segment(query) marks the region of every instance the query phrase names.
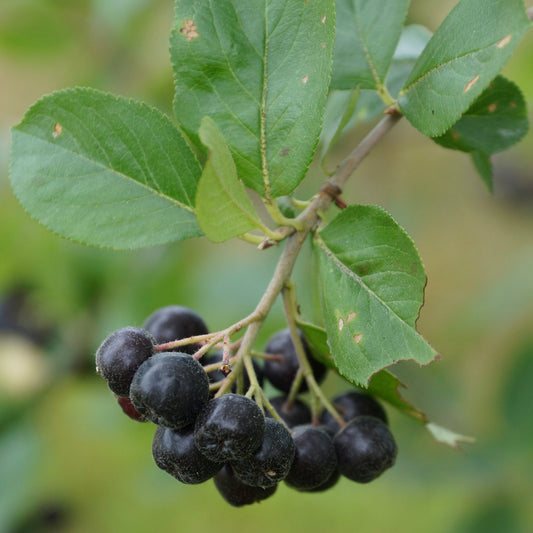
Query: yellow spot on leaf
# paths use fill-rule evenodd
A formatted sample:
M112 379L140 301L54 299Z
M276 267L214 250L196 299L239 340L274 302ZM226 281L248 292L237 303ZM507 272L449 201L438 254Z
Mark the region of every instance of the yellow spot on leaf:
M510 42L512 38L512 34L509 34L496 44L499 49L501 49L508 45Z
M56 123L54 126L52 134L53 138L57 138L58 136L62 134L63 128L61 124L60 123Z
M323 15L322 19L321 20L322 23L324 24L326 20L326 15Z
M454 140L458 140L459 138L460 137L458 132L453 130L452 129L451 134Z
M510 107L512 108L516 108L517 106L518 105L514 102L510 102Z
M347 316L346 322L349 323L353 321L356 318L357 314L356 312L350 312Z
M322 44L322 48L325 49L326 48L326 44L324 41Z
M363 337L363 334L355 334L353 337L355 344L359 345Z
M473 79L469 81L464 90L464 93L466 93L471 90L474 85L476 84L480 77L479 75L478 75L473 78Z
M490 113L494 113L497 109L497 103L493 103L488 106L488 110Z
M183 21L183 27L179 31L180 33L185 35L187 41L191 41L199 36L196 25L192 19L187 19Z
M342 317L340 317L338 323L338 328L341 333L344 327L344 321Z
M306 74L304 77L303 75L302 82L303 84L307 84L309 78Z

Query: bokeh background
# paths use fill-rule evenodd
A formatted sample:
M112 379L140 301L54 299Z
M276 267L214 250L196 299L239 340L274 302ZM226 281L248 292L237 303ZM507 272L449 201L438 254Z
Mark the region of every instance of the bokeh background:
M496 174L495 195L489 195L466 155L441 149L404 122L398 125L362 166L347 188L346 200L382 205L406 228L419 248L429 279L419 329L444 357L427 369L404 363L396 370L409 387L405 394L436 422L477 439L460 453L435 443L423 427L388 409L400 451L396 467L369 486L344 481L324 494L301 494L281 486L273 498L245 509L233 509L223 502L210 482L200 486L183 486L153 465L150 449L154 428L131 421L120 412L106 386L94 373L94 350L109 332L125 325L140 325L155 308L176 302L201 312L212 330L219 329L250 313L267 284L279 251L273 249L260 253L238 241L215 245L199 240L133 252L117 252L83 247L57 237L30 219L15 199L8 183L9 128L19 122L27 108L43 94L72 85L85 85L144 100L170 113L172 96L172 76L166 47L173 11L172 0L0 0L0 533L194 531L340 532L529 533L533 530L533 247L533 133L511 151L494 157ZM533 35L530 31L503 72L521 87L533 110ZM413 0L408 20L435 30L455 1ZM263 329L258 347L284 322L278 304ZM333 157L342 158L369 126L354 129ZM315 168L298 196L311 194L323 178ZM348 386L332 376L325 384L329 394Z

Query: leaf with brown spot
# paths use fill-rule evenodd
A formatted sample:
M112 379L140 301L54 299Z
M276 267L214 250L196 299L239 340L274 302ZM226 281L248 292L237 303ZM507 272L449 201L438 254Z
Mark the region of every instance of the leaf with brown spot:
M375 206L354 205L344 210L315 237L314 249L319 265L319 288L322 311L332 357L340 374L353 383L365 386L373 374L400 360L412 359L421 364L427 364L434 360L438 353L416 332L415 325L423 301L426 278L423 266L411 239L384 210Z
M526 15L523 0L484 0L481 10L479 0L460 0L434 34L416 63L399 96L400 109L411 123L424 134L432 137L441 135L454 124L491 82L505 64L531 24Z

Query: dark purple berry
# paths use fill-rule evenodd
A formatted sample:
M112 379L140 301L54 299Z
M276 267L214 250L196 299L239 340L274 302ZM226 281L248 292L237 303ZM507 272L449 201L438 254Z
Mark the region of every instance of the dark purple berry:
M135 373L142 363L152 356L154 349L154 340L151 334L144 330L132 327L125 327L113 332L105 339L96 352L96 370L107 382L109 387L116 395L125 397L129 396L130 386Z
M254 453L262 444L265 421L262 411L253 400L245 396L229 393L209 401L199 414L195 426L195 433L196 445L201 452L212 461L221 462L244 458Z
M130 397L137 411L156 424L175 429L180 429L193 423L209 398L209 384L207 375L199 362L188 354L176 352L162 352L153 356L141 365L134 376L130 389Z
M388 421L386 413L380 403L371 396L362 392L353 390L339 394L333 398L332 403L344 421L347 422L358 416L372 416L381 419L386 425ZM320 414L320 424L326 426L329 432L334 436L341 428L329 411L325 410Z
M173 430L159 426L155 433L152 445L152 454L157 466L185 484L199 484L213 477L223 465L211 461L197 450L194 439L194 426L189 426L179 430Z
M260 487L253 487L245 484L235 475L230 465L225 465L214 477L215 486L226 502L233 506L238 507L255 503L266 499L274 494L277 488L277 485L264 489Z
M323 483L315 488L306 490L300 489L301 491L313 493L318 492L323 492L331 488L336 485L339 480L341 475L337 467L327 480Z
M274 334L269 340L265 349L266 354L280 356L280 361L267 359L263 367L263 372L265 377L274 387L283 392L288 393L297 374L299 367L299 360L289 330L285 329ZM327 371L327 367L312 357L310 348L300 332L300 335L307 358L311 366L315 380L319 383L325 378ZM298 392L303 392L307 390L307 385L303 379Z
M281 423L274 419L266 418L263 440L259 449L252 455L243 459L232 462L232 468L239 479L248 485L267 488L275 485L286 477L291 467L295 452L295 445L289 430Z
M204 321L197 313L186 307L176 305L172 305L158 309L148 317L143 326L143 328L149 331L154 337L158 344L162 344L194 336L203 335L208 333L207 327ZM194 354L200 347L196 344L192 344L183 346L170 351L177 351L183 353Z
M287 396L276 396L276 397L268 399L280 417L282 418L289 428L300 425L303 425L311 423L312 418L310 409L304 402L296 398L292 401L290 405L287 404ZM265 417L272 417L269 411L265 409Z
M291 469L285 481L291 487L299 490L308 491L317 488L325 483L330 479L337 467L337 459L333 442L329 434L324 430L314 426L309 425L293 427L293 438L296 448L296 452Z
M334 443L338 459L340 474L356 482L365 483L372 481L393 465L397 455L397 445L388 427L380 419L370 416L361 416L353 419L334 437Z

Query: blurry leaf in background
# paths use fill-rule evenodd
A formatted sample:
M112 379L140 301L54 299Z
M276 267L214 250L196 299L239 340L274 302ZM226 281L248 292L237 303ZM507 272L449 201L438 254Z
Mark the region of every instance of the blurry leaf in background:
M504 419L507 426L507 431L528 448L533 449L532 443L533 441L533 339L518 350L515 354L512 365L504 383L502 404Z
M69 24L68 18L62 10L69 6L59 6L54 1L22 0L3 0L0 4L0 48L10 54L15 54L20 57L25 56L53 56L59 53L66 47L77 39L77 33L75 25ZM85 0L76 3L76 9L88 4L90 0Z

